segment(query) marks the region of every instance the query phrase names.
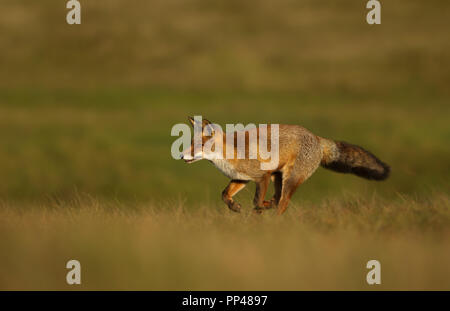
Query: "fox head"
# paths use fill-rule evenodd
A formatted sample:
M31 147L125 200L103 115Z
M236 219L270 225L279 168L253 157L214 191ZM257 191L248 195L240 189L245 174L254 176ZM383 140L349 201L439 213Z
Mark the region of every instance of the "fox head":
M219 129L207 119L199 119L191 117L187 117L190 123L194 129L194 134L192 138L191 143L189 147L183 151L181 156L183 160L187 163L192 163L202 159L209 159L209 160L217 158L218 154L222 155L221 148L215 148L222 144L222 135L221 130L217 130Z

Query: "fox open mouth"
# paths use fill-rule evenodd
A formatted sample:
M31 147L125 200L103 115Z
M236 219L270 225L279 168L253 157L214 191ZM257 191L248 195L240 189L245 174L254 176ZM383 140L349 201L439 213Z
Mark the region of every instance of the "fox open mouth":
M185 162L189 164L193 163L202 159L197 158L193 158L191 159L184 159Z

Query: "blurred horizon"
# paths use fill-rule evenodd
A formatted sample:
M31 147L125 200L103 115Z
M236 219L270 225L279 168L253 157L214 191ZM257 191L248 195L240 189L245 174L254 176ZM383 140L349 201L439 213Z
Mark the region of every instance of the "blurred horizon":
M229 180L207 163L198 163L188 166L171 158L170 147L175 138L170 136L170 129L175 123L185 122L188 115L202 115L216 123L285 123L302 125L317 135L361 145L392 166L392 177L386 183L373 183L319 169L294 198L316 201L349 193L378 194L389 197L427 194L436 189L446 189L449 184L449 159L450 41L448 37L450 6L447 1L408 1L382 2L381 25L367 25L365 1L267 1L220 0L212 2L196 0L136 1L132 4L118 0L80 1L82 9L81 25L68 25L65 20L67 12L64 1L44 1L4 0L0 14L0 136L4 147L0 152L0 175L8 176L0 185L0 198L10 201L44 200L53 196L69 198L79 192L95 196L128 200L164 200L179 196L195 206L196 201L220 203L220 193ZM240 195L250 197L252 191L250 187Z
M67 12L64 1L43 0L38 3L21 0L4 0L0 16L0 84L3 88L106 88L110 87L153 88L188 90L216 90L279 91L369 93L425 90L426 92L449 95L450 65L448 32L450 7L445 0L431 0L425 5L419 0L382 2L381 25L367 25L365 18L368 11L365 7L366 1L323 1L319 4L313 1L223 0L208 2L198 0L134 1L132 5L120 0L81 1L82 13L82 25L68 25L65 20Z

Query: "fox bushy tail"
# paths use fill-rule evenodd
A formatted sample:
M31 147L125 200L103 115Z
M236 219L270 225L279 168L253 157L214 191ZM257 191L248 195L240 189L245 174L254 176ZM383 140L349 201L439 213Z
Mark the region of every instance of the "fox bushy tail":
M390 167L368 151L358 146L343 142L337 142L327 139L321 138L321 144L323 152L323 157L321 163L322 167L341 173L351 173L364 178L372 180L384 180L389 177Z

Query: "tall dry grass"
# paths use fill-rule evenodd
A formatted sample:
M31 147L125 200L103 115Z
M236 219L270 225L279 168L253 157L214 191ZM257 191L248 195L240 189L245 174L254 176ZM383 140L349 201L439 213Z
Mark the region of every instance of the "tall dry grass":
M198 290L350 290L392 289L411 290L450 289L450 225L450 199L447 194L437 193L429 199L419 199L400 197L395 202L386 202L381 198L353 198L291 207L282 218L269 211L262 215L254 215L249 209L240 214L231 213L223 206L202 206L186 209L183 202L168 202L157 205L141 204L124 206L119 202L106 202L83 196L75 197L71 200L51 200L45 205L28 206L3 203L0 209L0 268L0 289L89 289ZM366 262L375 258L381 262L382 285L370 286L366 283ZM82 272L82 285L66 285L66 262L71 259L80 260Z

